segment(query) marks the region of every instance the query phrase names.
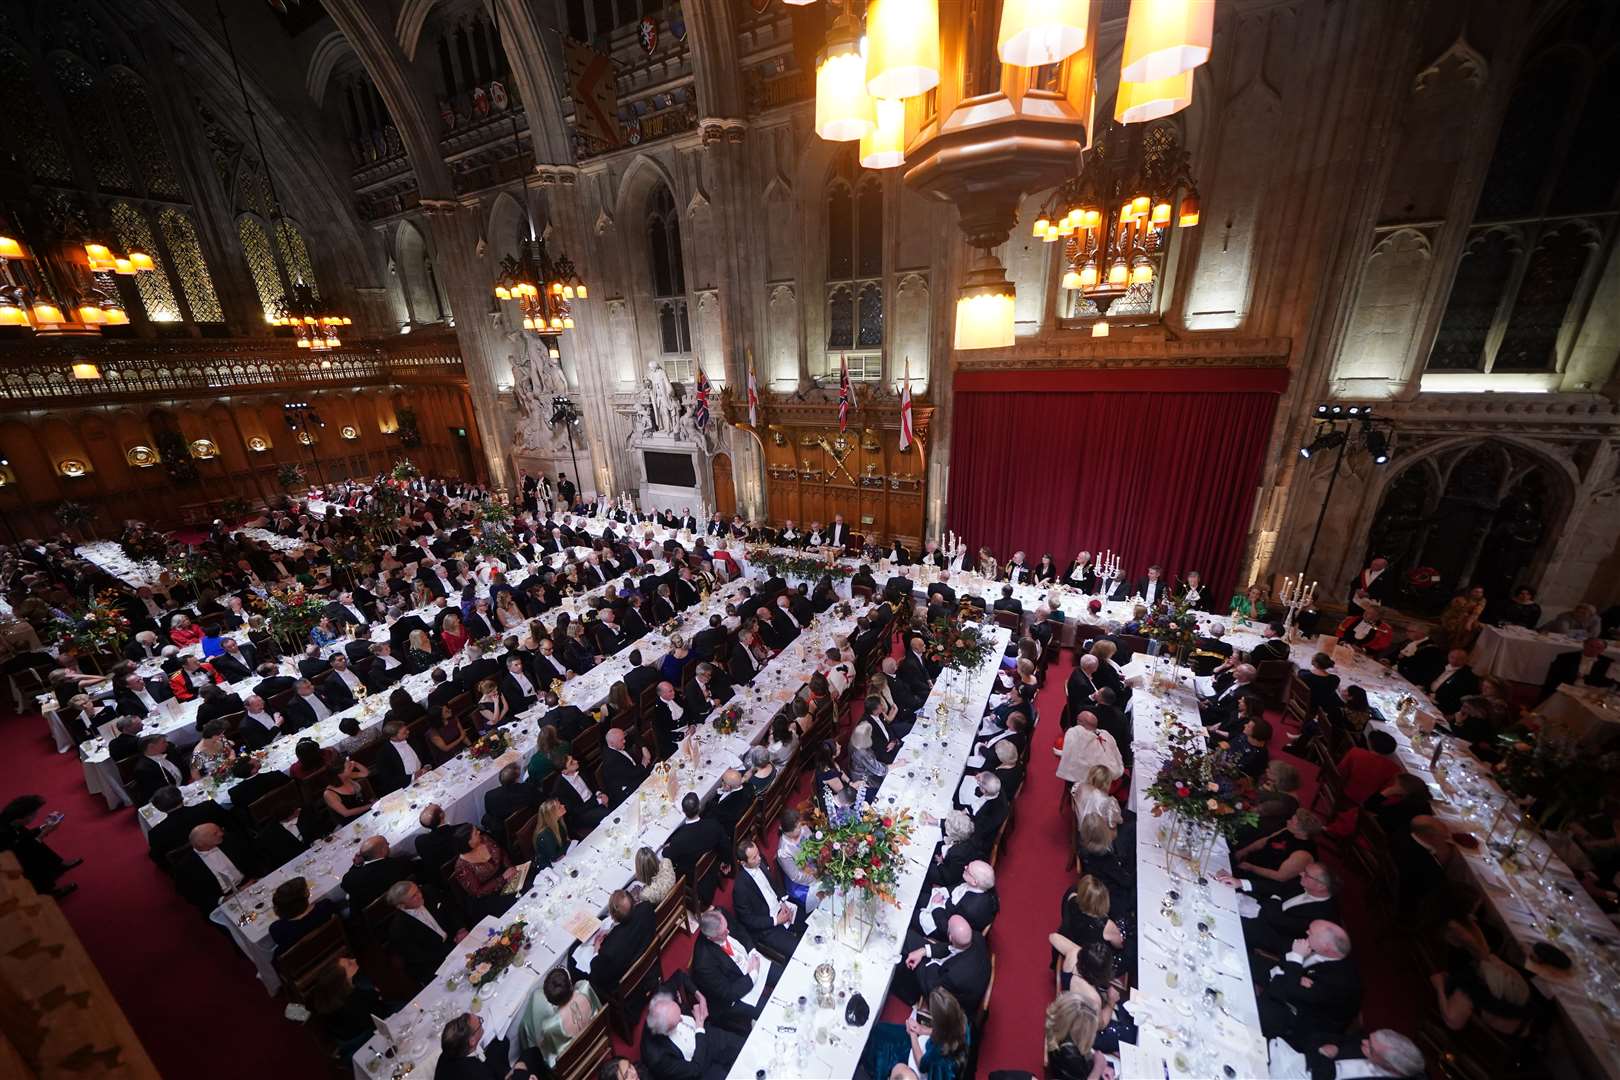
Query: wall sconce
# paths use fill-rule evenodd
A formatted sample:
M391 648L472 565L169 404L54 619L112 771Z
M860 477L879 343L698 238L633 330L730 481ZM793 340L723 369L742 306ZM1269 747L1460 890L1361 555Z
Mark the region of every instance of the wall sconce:
M83 460L70 458L58 462L58 470L62 476L70 478L80 478L86 476L89 471L88 465Z
M249 450L255 453L264 453L271 449L271 445L268 440L260 436L253 436L248 438L246 444Z
M353 441L359 439L359 434L357 430L354 426L343 426L340 430L340 435L344 440Z
M297 437L297 441L304 446L312 446L315 441L314 436L308 431L300 431Z
M158 465L161 459L158 453L151 447L144 445L137 445L129 448L126 452L126 460L129 465L136 468L149 468Z
M216 458L220 455L217 445L210 439L197 439L190 443L190 452L193 457L200 460L206 460Z

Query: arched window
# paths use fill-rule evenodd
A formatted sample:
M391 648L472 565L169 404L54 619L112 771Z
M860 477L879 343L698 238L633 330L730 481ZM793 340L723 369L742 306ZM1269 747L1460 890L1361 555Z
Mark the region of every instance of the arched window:
M1549 376L1562 370L1578 335L1614 235L1607 222L1619 206L1620 156L1599 150L1620 106L1620 20L1612 11L1600 19L1569 19L1549 36L1522 71L1502 121L1474 217L1427 361L1427 372L1440 374L1424 388L1445 389L1453 385L1442 376L1459 372Z
M842 155L827 189L827 257L825 278L827 293L827 345L824 373L831 378L839 371L841 358L847 361L851 379L874 381L882 378L885 312L884 291L884 196L881 176L861 172L852 155Z
M51 128L50 114L37 88L30 60L26 52L12 41L0 39L0 100L8 103L0 112L0 135L5 146L16 148L23 163L36 178L47 181L70 182L73 176L64 145Z
M647 252L649 272L658 322L665 371L673 381L691 381L694 377L690 329L679 216L673 197L667 186L660 182L649 193L646 218Z
M132 71L118 67L107 73L105 82L110 98L122 120L124 135L134 155L147 192L154 197L179 199L182 194L177 172L168 151L144 84Z
M181 321L181 311L169 277L168 268L145 215L129 202L120 201L112 205L112 221L119 245L125 248L136 248L151 254L155 265L154 272L136 274L134 280L148 319L154 323L175 323Z
M159 226L165 246L180 284L193 321L199 323L223 323L224 317L194 225L189 214L179 208L168 207L159 212Z
M302 282L319 296L319 289L305 240L296 224L282 214L282 208L262 165L243 153L237 169L235 196L238 238L267 318L272 316L280 300L294 284Z
M134 189L132 174L122 146L113 133L102 98L97 92L95 76L87 64L76 56L66 53L54 53L49 58L49 67L58 92L65 106L74 138L81 147L98 187L104 191L128 192Z
M286 291L271 249L269 237L260 221L252 215L242 215L237 222L238 236L267 321L274 317L278 303Z

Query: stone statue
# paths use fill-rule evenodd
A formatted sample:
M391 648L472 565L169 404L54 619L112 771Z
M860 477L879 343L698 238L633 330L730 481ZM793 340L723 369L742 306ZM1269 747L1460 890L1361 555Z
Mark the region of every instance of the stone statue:
M675 435L678 406L675 390L666 372L658 361L648 361L645 385L648 391L654 426L658 430L671 435Z

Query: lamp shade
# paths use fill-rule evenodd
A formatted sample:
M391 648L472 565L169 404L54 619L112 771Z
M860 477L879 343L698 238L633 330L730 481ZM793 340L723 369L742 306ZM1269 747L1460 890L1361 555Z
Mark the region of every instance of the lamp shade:
M873 98L896 99L917 96L938 85L940 80L939 17L937 0L873 0L866 15L867 56L866 61L866 89Z
M1178 225L1182 227L1193 227L1198 225L1200 217L1200 206L1198 196L1194 193L1186 196L1181 201L1178 219Z
M0 235L0 258L7 259L22 259L26 257L24 250L19 241L12 237Z
M32 308L33 321L36 326L50 324L60 324L66 321L61 308L49 302L36 302Z
M866 88L866 61L853 41L835 45L830 42L817 67L816 88L815 129L820 137L829 141L845 142L858 140L868 133L875 124L875 108Z
M89 269L93 271L109 270L113 268L113 259L109 250L106 246L98 243L85 243L84 248Z
M155 264L151 256L143 251L131 250L129 254L129 261L137 272L150 272L155 271Z
M128 325L129 319L126 310L120 307L108 307L103 310L103 318L106 325Z
M101 308L92 304L80 305L77 310L80 320L87 325L100 325L106 320Z
M1163 79L1144 83L1121 81L1116 98L1115 119L1121 123L1144 123L1174 114L1190 105L1192 98L1194 72L1189 70Z
M1124 81L1142 83L1156 82L1193 69L1207 61L1211 49L1215 0L1131 0L1119 76Z
M1035 67L1059 62L1084 48L1087 42L1090 0L1004 0L998 35L998 55L1004 63L1022 67Z
M957 303L954 339L957 350L966 350L1010 347L1014 342L1014 309L1015 297L1011 292L1003 293L980 293L962 296Z
M29 325L27 314L24 309L9 302L0 301L0 326L11 326L16 327Z
M898 167L904 163L905 102L897 99L876 99L875 104L876 122L872 130L860 139L859 160L863 167L876 170Z

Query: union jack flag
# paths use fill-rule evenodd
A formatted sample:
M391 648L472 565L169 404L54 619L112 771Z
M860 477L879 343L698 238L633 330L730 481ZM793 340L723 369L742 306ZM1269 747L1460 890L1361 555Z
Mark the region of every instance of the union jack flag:
M849 414L853 399L853 394L849 376L846 358L842 353L840 359L841 366L839 400L839 416L840 432L847 431Z
M706 430L710 416L709 403L710 385L700 364L697 369L696 382L696 403L694 415L694 423L698 430Z

